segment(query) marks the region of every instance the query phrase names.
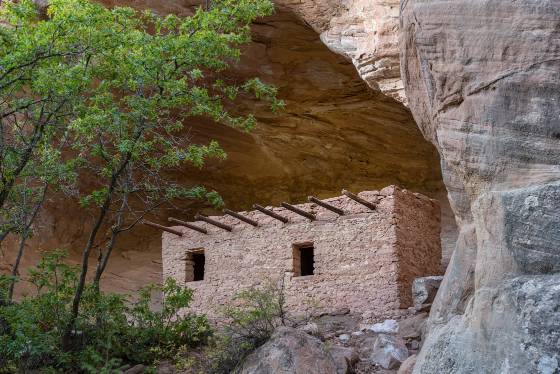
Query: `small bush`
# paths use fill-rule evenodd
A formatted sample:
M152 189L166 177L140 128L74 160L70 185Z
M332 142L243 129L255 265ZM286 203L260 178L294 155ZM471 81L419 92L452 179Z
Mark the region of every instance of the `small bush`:
M93 286L89 286L84 294L79 315L73 335L73 350L62 350L62 334L70 318L71 304L77 281L77 270L72 266L65 264L65 253L53 252L46 255L35 269L30 271L29 281L36 287L36 295L23 298L20 302L0 306L0 372L25 372L33 370L67 372L112 373L124 364L130 363L134 364L141 363L150 365L158 360L174 356L180 348L194 346L206 341L212 332L206 317L191 314L180 315L179 310L188 306L192 299L192 291L178 286L174 280L167 280L163 286L151 286L141 291L137 302L129 303L123 295L98 292ZM151 308L152 294L160 291L164 300L158 311Z
M230 335L244 340L254 346L259 346L267 341L278 326L285 324L286 318L283 308L283 290L269 283L262 288L256 288L254 287L238 292L234 298L232 303L223 309L223 313L228 322L224 327L226 332Z
M297 322L289 318L284 310L284 294L283 283L278 286L270 282L261 287L253 287L239 292L234 298L233 302L222 310L224 321L220 327L220 333L215 335L206 349L202 358L198 360L198 365L193 365L202 373L224 374L234 372L248 355L257 348L268 341L276 328L284 325L295 326Z

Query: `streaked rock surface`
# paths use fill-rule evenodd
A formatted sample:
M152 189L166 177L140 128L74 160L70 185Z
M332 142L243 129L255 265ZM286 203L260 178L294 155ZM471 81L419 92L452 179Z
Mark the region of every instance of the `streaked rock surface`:
M441 156L443 175L460 229L457 246L429 316L429 335L415 365L415 373L547 373L557 371L560 349L558 299L560 259L560 121L560 2L556 0L530 1L449 0L445 1L406 0L402 2L401 45L402 74L411 110L424 135L436 145Z

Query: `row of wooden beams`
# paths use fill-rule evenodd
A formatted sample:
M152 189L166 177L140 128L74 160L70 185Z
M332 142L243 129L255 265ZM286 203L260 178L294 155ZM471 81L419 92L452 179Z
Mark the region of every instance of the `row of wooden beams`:
M205 234L207 234L207 230L206 229L187 222L171 217L168 218L169 221L177 224L199 232Z
M208 223L215 226L231 232L232 231L232 227L228 225L222 223L218 221L212 219L199 213L198 213L194 216L195 220L200 220Z
M223 209L223 212L240 220L256 227L259 226L257 222L238 213L230 210L228 209Z
M289 222L288 218L282 216L272 211L265 208L258 204L254 204L253 207L253 209L259 210L261 212L284 223L288 223Z
M345 215L343 210L310 195L307 200L339 215ZM230 232L234 229L230 226L210 218L197 212L194 219L203 221ZM288 203L282 202L283 207L312 221L316 220L316 216L312 213L307 212ZM344 189L342 194L355 201L367 207L372 210L376 210L376 205ZM254 203L253 208L267 215L284 223L288 223L289 219L261 206ZM206 229L178 219L170 217L169 221L207 235ZM223 209L224 213L256 227L259 226L258 222L228 209ZM143 220L143 224L180 236L184 235L180 231L160 225L151 221Z

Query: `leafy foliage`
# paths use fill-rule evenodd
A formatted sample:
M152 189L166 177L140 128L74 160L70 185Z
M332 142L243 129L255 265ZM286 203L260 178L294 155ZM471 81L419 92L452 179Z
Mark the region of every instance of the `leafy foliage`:
M284 105L276 96L276 89L255 78L242 81L224 77L224 72L239 61L241 45L250 41L250 23L273 12L271 0L214 0L208 10L198 9L191 17L163 16L123 7L106 8L89 0L50 0L45 12L39 11L33 0L8 0L1 3L0 14L0 241L9 233L21 235L19 259L48 188L78 198L82 206L96 215L78 267L65 265L63 253L56 252L46 256L31 274L29 280L36 288L36 293L15 304L10 302L11 287L16 277L0 278L0 366L4 371L41 369L58 371L114 372L122 363L150 363L159 358L175 355L179 348L199 344L208 338L210 331L205 317L178 314L191 301L192 293L169 281L161 289L165 297L161 310L150 309L150 295L158 290L153 287L142 292L139 299L131 305L122 296L101 293L99 283L119 234L135 227L145 215L163 207L178 209L177 201L203 198L216 207L224 204L218 192L196 184L184 185L173 179L171 172L191 167L203 168L208 159L225 159L226 153L215 140L195 141L189 134L189 125L202 119L248 132L257 124L254 113L241 113L236 103L241 99L266 101L273 112ZM86 282L92 248L100 248L93 284ZM246 341L251 347L260 344L264 335L255 340L232 332L230 342ZM249 321L241 314L236 317L239 324L260 322L264 315L253 315ZM12 273L17 276L17 261ZM263 313L275 313L271 308Z
M62 333L71 315L71 303L77 282L77 269L65 263L64 252L55 251L46 255L36 268L31 270L29 280L37 290L34 295L26 297L17 304L0 306L0 355L0 369L6 371L27 371L35 369L60 371L111 372L126 363L138 363L151 364L158 359L172 357L180 347L197 345L204 342L212 334L206 317L191 314L180 315L179 310L188 306L192 298L192 291L178 286L174 281L169 280L162 286L151 286L141 291L137 301L128 304L122 295L98 293L89 286L84 294L82 308L76 323L73 345L74 349L70 351L64 350L61 344ZM165 300L160 311L150 308L153 292L162 292Z
M284 290L282 284L278 285L268 282L260 287L253 287L238 292L230 304L222 309L223 322L220 327L219 332L215 334L209 343L202 357L190 365L201 373L227 374L235 371L248 354L269 340L274 331L277 327L286 325L295 326L297 322L288 317L284 310Z
M20 177L49 179L57 172L62 172L66 165L60 157L60 147L65 141L65 131L67 123L74 115L74 108L85 100L87 90L93 82L91 71L91 57L100 52L89 37L91 30L101 25L98 19L91 19L92 24L83 23L79 16L66 20L39 21L37 9L32 1L4 1L0 13L0 127L1 132L0 143L0 208L4 208L5 203L12 189Z
M250 41L249 24L257 17L270 14L274 8L269 0L216 0L208 11L200 9L191 17L182 18L172 15L161 17L148 11L140 13L130 8L117 7L110 9L86 0L51 0L43 19L32 0L4 1L0 14L0 121L2 127L0 167L0 209L20 176L41 174L35 167L49 164L48 170L78 169L83 180L99 182L80 192L82 205L102 207L107 200L116 205L126 199L123 195L134 195L136 210L124 203L135 217L160 206L162 200L206 198L214 205L224 204L218 194L198 186L183 186L168 179L162 172L188 163L200 168L208 158L224 159L225 153L215 141L197 145L185 134L184 127L188 120L203 117L248 131L256 125L254 115L234 115L229 110L239 96L250 96L269 101L273 111L284 104L275 98L276 90L256 79L236 83L216 76L240 58L239 46ZM60 159L60 149L71 149L69 161Z
M88 0L50 0L45 15L38 11L33 0L8 0L3 3L0 14L0 124L8 142L1 147L0 164L0 210L5 208L5 202L25 173L45 182L37 169L41 155L48 155L52 170L62 170L78 176L73 189L68 188L84 207L97 212L83 251L81 270L72 303L72 314L65 329L64 339L68 348L85 290L91 250L97 245L101 248L94 278L94 289L98 289L100 280L120 233L132 229L147 214L164 206L177 210L176 201L203 197L214 205L224 204L218 193L196 185L184 185L172 179L169 172L191 166L201 169L208 158L223 159L227 156L216 141L194 142L184 125L203 118L245 131L252 129L257 121L252 113L238 113L235 109L237 99L248 98L267 101L273 111L284 105L276 97L276 89L255 78L244 81L223 78L221 74L240 59L240 45L250 41L250 23L258 17L272 14L273 6L270 0L215 0L207 11L200 8L191 16L182 18L172 15L162 17L149 11L141 12L125 7L106 8ZM6 211L6 222L14 215ZM60 178L51 181L59 188Z
M91 59L91 74L97 82L88 89L87 98L74 106L76 115L69 125L69 137L80 165L80 173L84 178L100 181L92 190L82 192L82 205L102 207L109 199L115 206L127 196L136 202L136 209L127 207L127 211L137 217L141 212L159 207L162 201L205 197L215 204L222 204L215 192L206 190L199 186L184 186L169 179L169 175L161 172L177 169L187 164L201 168L208 158L224 159L226 155L217 142L197 143L185 134L185 124L197 118L206 117L214 121L247 131L255 127L254 115L234 114L229 110L238 98L251 96L269 101L273 110L282 106L282 102L276 99L276 89L255 79L237 83L218 78L217 74L224 71L240 58L239 46L250 41L249 23L257 17L270 14L274 8L268 0L223 0L212 2L212 8L207 11L200 9L191 17L182 18L172 15L161 17L150 12L139 13L129 8L117 8L109 10L97 5L94 13L89 10L92 5L83 0L53 1L49 9L53 21L75 17L77 8L87 22L90 17L101 18L103 29L94 36L104 53Z
M277 287L272 283L268 283L261 287L252 287L248 289L239 291L233 299L232 303L223 309L223 314L227 322L225 325L226 332L230 335L248 342L253 346L258 347L268 340L276 328L281 325L285 325L287 318L283 309L284 299L283 288Z

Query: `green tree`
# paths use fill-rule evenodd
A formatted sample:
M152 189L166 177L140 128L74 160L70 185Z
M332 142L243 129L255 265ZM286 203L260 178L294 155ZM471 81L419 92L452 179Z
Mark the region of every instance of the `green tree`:
M192 16L181 18L172 15L163 17L147 12L140 13L130 8L117 7L112 9L84 0L51 0L43 19L31 0L14 0L3 3L0 22L0 81L1 119L8 138L0 153L0 208L42 147L48 149L62 149L66 158L63 164L75 168L79 176L81 204L96 214L82 256L82 263L63 340L69 349L86 285L89 261L93 248L100 247L93 287L98 290L101 277L120 234L133 228L147 213L180 199L205 198L217 206L222 203L219 195L200 186L182 186L172 180L169 172L189 164L201 168L208 157L225 158L225 153L214 140L204 144L195 143L186 134L189 123L205 117L215 122L248 131L255 126L253 114L237 113L235 104L238 99L248 97L269 101L272 111L282 106L274 88L256 79L237 81L222 78L222 73L239 60L241 45L250 41L250 23L259 17L271 14L274 5L268 0L215 0L209 9L198 9Z
M4 1L0 10L0 245L10 233L19 236L20 240L12 273L16 277L27 239L32 235L34 221L42 207L47 189L58 190L73 179L72 163L63 161L61 152L66 146L68 125L75 116L75 108L83 102L94 82L90 63L104 51L104 39L98 30L103 20L96 18L85 24L83 17L41 20L42 15L32 1ZM13 279L8 298L13 295Z
M70 18L44 21L39 20L39 13L34 3L29 0L4 1L0 10L0 209L4 208L9 199L11 191L22 178L33 176L33 165L43 161L41 154L45 155L52 154L52 149L60 149L55 143L63 144L65 131L70 119L74 117L74 109L85 99L94 79L91 73L92 61L103 51L102 38L98 35L100 31L95 32L101 25L101 19L92 17L86 21L78 15ZM3 236L10 231L10 226L2 225Z

